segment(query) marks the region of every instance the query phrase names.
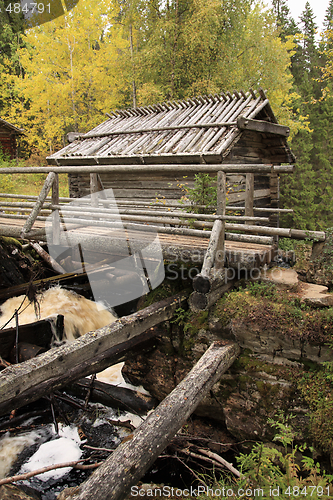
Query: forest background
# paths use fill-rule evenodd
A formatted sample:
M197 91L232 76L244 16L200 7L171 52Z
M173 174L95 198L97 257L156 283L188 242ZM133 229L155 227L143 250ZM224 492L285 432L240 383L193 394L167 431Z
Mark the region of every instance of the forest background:
M283 223L289 226L304 229L327 229L333 225L333 0L328 2L322 33L318 34L314 14L308 1L298 23L291 17L287 0L273 0L273 9L256 0L98 0L82 0L67 14L33 29L25 29L23 19L10 8L6 0L0 0L0 117L24 129L26 134L21 151L23 158L42 158L64 146L66 134L71 131L86 132L104 120L105 113L116 109L227 91L264 88L278 121L291 129L291 147L297 159L294 175L281 177L281 207L294 208L294 215L286 217Z

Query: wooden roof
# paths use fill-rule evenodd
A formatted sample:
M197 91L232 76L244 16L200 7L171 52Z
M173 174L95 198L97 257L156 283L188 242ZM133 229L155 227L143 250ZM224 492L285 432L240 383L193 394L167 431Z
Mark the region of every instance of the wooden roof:
M258 94L253 91L246 93L236 92L232 93L204 96L182 101L176 101L137 108L116 111L109 115L109 119L85 134L81 134L70 144L58 152L48 157L48 164L69 165L115 164L158 163L194 163L203 162L212 163L221 163L244 130L254 130L258 132L278 135L281 139L281 144L285 157L284 162L290 163L295 160L285 139L289 134L289 129L278 124L265 93L260 90Z
M11 133L15 132L13 133L17 134L23 134L24 132L24 130L19 128L0 118L0 128L2 128L9 129L7 130Z

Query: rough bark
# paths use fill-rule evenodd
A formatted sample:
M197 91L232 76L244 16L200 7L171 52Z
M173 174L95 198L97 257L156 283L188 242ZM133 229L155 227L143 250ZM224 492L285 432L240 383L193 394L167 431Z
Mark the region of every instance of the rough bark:
M175 435L178 430L195 409L200 401L239 355L239 348L237 344L225 344L215 341L180 384L176 387L135 431L132 438L121 444L115 451L93 475L79 487L79 493L73 496L73 500L104 500L108 498L115 500L123 500L130 491L131 486L136 484Z

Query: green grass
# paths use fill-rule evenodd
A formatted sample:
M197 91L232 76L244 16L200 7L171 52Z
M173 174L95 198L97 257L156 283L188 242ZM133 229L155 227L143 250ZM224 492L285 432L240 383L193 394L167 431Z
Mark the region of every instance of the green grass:
M1 168L35 166L48 165L43 159L35 158L36 164L34 164L34 159L24 160L19 160L18 164L15 160L10 160L1 155L0 156L0 192L2 193L38 196L42 188L47 175L48 174L1 174ZM68 182L68 178L67 174L59 174L59 195L62 197L69 197Z

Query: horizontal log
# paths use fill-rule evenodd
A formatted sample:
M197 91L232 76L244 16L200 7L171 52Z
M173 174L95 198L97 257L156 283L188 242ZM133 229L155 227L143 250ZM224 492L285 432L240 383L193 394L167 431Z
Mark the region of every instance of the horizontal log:
M78 166L58 166L52 165L40 167L9 167L0 169L0 174L11 174L22 173L26 174L37 173L47 173L51 172L60 173L125 173L158 172L173 172L177 174L189 172L214 172L223 171L227 173L255 173L288 172L293 172L293 166L290 166L288 170L283 170L278 166L258 164L191 164L165 164L143 165L96 165L96 157L91 158L92 165ZM89 161L89 157L84 160Z
M0 225L0 235L5 236L12 237L20 239L21 237L21 230L22 228L18 226L9 226L1 224ZM30 233L25 234L25 239L29 240L30 239L37 239L45 240L46 234L46 233L45 229L37 229L39 230L35 230L28 232Z
M219 379L222 375L232 364L239 354L239 348L237 344L224 344L221 342L214 342L190 372L182 381L162 402L134 432L131 438L119 445L116 449L95 472L91 475L89 479L80 485L73 500L104 500L108 498L115 500L123 500L129 493L132 485L136 485L143 475L154 462L159 455L173 438L179 429L193 412L202 399Z
M159 323L172 318L176 309L185 306L187 302L187 293L182 293L161 301L138 312L122 318L110 325L93 332L88 333L74 341L53 349L31 360L7 368L0 373L0 415L7 414L12 410L34 401L54 390L63 387L72 381L99 371L119 361L137 345L150 339L154 336L154 332L151 328Z
M305 231L301 230L291 229L291 238L295 239L306 240L325 241L326 237L325 232L321 231Z
M192 281L194 291L203 294L207 294L215 290L224 286L235 278L235 273L233 269L227 268L221 268L219 269L213 268L208 275L204 275L200 273L195 276Z
M168 131L187 130L197 128L205 129L214 128L222 128L234 126L236 125L236 122L216 122L214 123L191 123L183 125L169 125L157 127L132 129L120 130L112 130L108 132L96 134L92 133L88 133L82 136L80 136L80 140L83 140L92 138L96 138L111 137L115 135L128 135L146 133L151 133L155 132Z
M131 215L139 217L140 216L146 217L147 215L155 217L161 216L161 222L163 217L178 217L186 219L209 220L250 220L248 219L259 222L268 222L270 219L263 217L258 217L232 216L227 216L211 214L197 214L180 210L174 211L166 209L162 210L152 209L147 212L147 210L119 208L118 208L117 203L114 204L114 208L100 208L90 207L83 205L82 207L79 201L78 204L66 205L50 205L47 207L56 210L61 210L62 216L73 215L89 216L100 215L105 220L107 216L115 215L119 221L119 215L124 216L126 215L131 216ZM140 219L138 218L132 220L145 220L144 218ZM125 219L130 221L130 216Z
M226 229L245 232L246 233L253 233L257 234L259 233L265 235L270 235L274 236L275 235L285 237L291 237L291 229L287 228L277 228L265 226L257 226L253 225L241 224L226 223Z
M230 233L225 233L225 236L226 240L231 241L237 241L247 243L252 243L266 245L273 245L274 243L273 237L267 236L252 235L248 234Z
M267 121L251 119L241 116L237 120L237 125L239 129L245 130L249 130L277 135L282 135L280 136L288 137L290 133L289 127L283 126L279 124L268 122Z

